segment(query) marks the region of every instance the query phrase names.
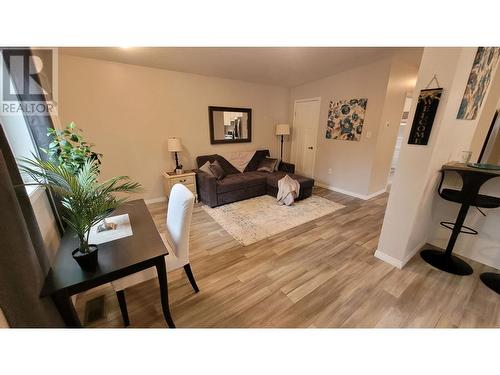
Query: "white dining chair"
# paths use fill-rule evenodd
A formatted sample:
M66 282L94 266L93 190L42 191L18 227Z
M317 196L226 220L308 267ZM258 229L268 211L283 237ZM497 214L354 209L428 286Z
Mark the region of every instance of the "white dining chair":
M1 308L0 309L0 328L9 328L9 325Z
M167 272L175 270L183 267L186 274L195 292L199 292L199 289L194 278L189 261L189 236L192 216L195 198L192 192L188 188L181 184L175 184L171 190L168 205L166 223L166 234L161 236L169 252L165 259ZM117 280L112 282L113 289L116 293L125 326L130 325L128 314L125 295L125 289L129 287L157 277L156 267L145 270Z

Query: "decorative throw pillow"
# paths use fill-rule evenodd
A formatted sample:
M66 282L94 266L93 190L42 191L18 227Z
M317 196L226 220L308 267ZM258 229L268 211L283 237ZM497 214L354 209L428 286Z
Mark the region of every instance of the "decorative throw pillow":
M265 157L267 158L261 160L257 169L257 171L262 171L271 173L275 171L276 165L278 161L278 160L273 158L269 158Z
M217 160L215 160L209 167L211 171L216 178L218 180L219 180L223 179L226 175L226 174L221 166Z
M209 161L208 161L198 169L210 175L215 177L213 173L210 168L210 164L211 165Z
M277 158L276 161L276 162L275 166L274 171L278 171L279 170L280 162L281 164L281 159ZM268 159L273 159L270 157L265 157Z

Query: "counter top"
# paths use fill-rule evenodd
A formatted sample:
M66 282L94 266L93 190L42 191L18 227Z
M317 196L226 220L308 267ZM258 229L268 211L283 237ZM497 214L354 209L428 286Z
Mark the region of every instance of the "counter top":
M470 166L464 163L456 162L450 162L448 163L447 163L442 166L442 170L455 170L466 171L474 173L479 173L500 176L500 170L487 169L477 168Z

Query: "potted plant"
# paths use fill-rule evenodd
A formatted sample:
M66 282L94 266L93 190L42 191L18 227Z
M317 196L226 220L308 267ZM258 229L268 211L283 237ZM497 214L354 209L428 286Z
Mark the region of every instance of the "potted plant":
M99 155L89 152L75 162L74 158L70 157L70 166L58 159L61 154L48 160L43 160L37 157L20 159L20 170L28 175L34 182L28 183L45 187L51 190L60 197L63 209L62 218L79 239L79 247L72 252L73 257L77 261L81 268L90 271L95 270L97 263L98 249L97 245L89 244L90 229L108 216L125 202L127 198L118 198L115 193L132 193L140 190L140 184L133 182L126 176L118 176L99 183L99 170L100 162L99 158L91 155ZM68 147L65 152L68 155L74 153ZM77 146L82 143L73 138ZM68 146L64 142L61 147Z
M47 135L51 140L47 149L41 148L42 151L47 155L49 159L58 164L63 166L73 173L77 173L83 166L86 160L90 159L97 162L100 167L102 154L94 151L93 148L94 144L86 142L81 131L77 128L75 123L71 122L65 129L59 130L52 128L48 129Z

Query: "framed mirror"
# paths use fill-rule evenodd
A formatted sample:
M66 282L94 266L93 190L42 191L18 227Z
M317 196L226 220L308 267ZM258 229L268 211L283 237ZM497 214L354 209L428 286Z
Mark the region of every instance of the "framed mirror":
M221 107L209 106L210 143L215 144L236 143L251 142L252 109L248 108Z

